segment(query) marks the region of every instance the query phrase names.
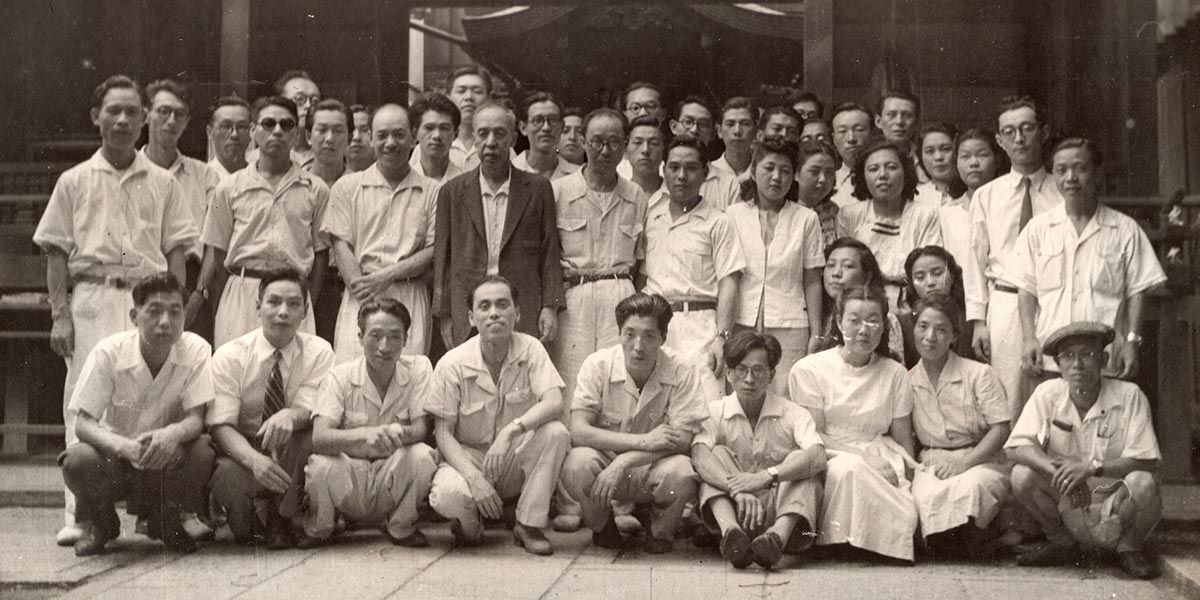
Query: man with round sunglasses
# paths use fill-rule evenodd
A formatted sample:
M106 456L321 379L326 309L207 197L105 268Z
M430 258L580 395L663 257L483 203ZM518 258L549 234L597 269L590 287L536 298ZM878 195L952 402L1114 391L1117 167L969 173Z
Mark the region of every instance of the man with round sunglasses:
M316 333L311 307L318 299L328 262L328 241L319 231L329 196L329 188L321 179L293 162L290 155L296 137L301 134L295 102L281 96L270 96L255 101L253 137L260 150L258 159L253 165L236 173L217 187L200 240L206 245L204 262L196 289L189 301L189 319L194 318L204 304L217 300L214 337L214 348L259 327L256 309L259 281L269 271L290 268L308 276L312 299L300 330L308 334Z

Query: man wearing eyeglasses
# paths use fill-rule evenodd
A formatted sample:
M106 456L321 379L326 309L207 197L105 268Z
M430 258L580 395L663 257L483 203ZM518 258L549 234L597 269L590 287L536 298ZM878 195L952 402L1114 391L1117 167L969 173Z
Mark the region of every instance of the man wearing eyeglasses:
M168 270L183 284L185 280L185 253L195 242L198 231L178 181L134 148L146 118L147 100L143 89L126 75L113 75L98 86L92 96L91 118L101 136L101 148L88 160L64 172L58 180L32 239L48 257L46 274L53 325L50 334L51 348L68 362L63 403L67 447L75 443L76 412L68 407L87 355L102 338L133 328L130 290L141 277ZM55 539L61 545L73 545L82 533L75 520L74 497L66 491L65 523Z
M841 164L835 175L835 191L832 197L833 202L840 208L857 202L859 200L853 196L854 187L851 177L853 167L857 159L857 153L870 142L873 134L873 116L866 107L853 103L843 103L835 107L831 121L833 144L841 159Z
M208 164L211 170L217 174L219 181L223 181L231 175L247 166L246 152L250 142L251 112L249 104L237 96L227 96L218 99L211 110L211 115L206 131L214 157Z
M294 102L297 109L297 120L300 127L305 130L309 129L308 122L312 115L313 109L322 97L319 89L315 81L305 70L292 70L286 72L276 81L275 90L277 94ZM292 159L302 167L310 165L315 159L310 143L306 136L300 134L296 139Z
M540 175L552 181L557 180L580 170L580 166L558 157L557 148L564 125L562 105L554 95L544 92L538 92L529 96L523 104L520 126L521 131L529 141L530 148L516 156L511 163L515 168Z
M996 369L1009 399L1012 419L1017 419L1030 390L1023 385L1022 362L1023 339L1018 304L1018 288L1009 283L1005 265L1020 233L1034 216L1048 211L1062 203L1062 197L1042 165L1046 129L1045 116L1040 107L1029 97L1009 97L1002 101L998 121L998 142L1010 158L1012 170L981 187L973 196L970 208L970 253L964 266L964 283L966 295L966 317L973 327L972 347L977 355L986 360Z
M1159 576L1157 560L1144 546L1162 511L1161 491L1155 477L1161 458L1147 397L1135 383L1102 377L1102 370L1108 358L1104 348L1114 340L1115 331L1104 323L1075 322L1051 332L1044 345L1044 354L1053 356L1063 376L1043 383L1036 388L1005 446L1008 457L1016 463L1011 473L1014 494L1045 532L1047 541L1018 556L1017 563L1026 566L1049 566L1076 563L1082 558L1081 550L1116 550L1120 568L1134 578L1149 579Z
M311 304L317 303L328 261L328 244L324 235L319 232L329 195L329 187L319 178L291 160L291 149L300 133L296 104L283 96L262 97L255 102L253 137L260 151L256 163L217 185L200 240L206 245L204 261L197 286L188 302L189 322L206 303L219 299L216 310L214 340L215 348L260 326L256 311L259 281L268 272L284 268L294 269L308 277L311 296L300 330L308 335L316 333Z
M1052 152L1052 175L1063 198L1063 203L1034 218L1018 237L1005 269L1011 283L1019 289L1019 305L1024 344L1021 364L1031 378L1042 381L1057 369L1050 357L1042 357L1041 344L1054 330L1076 321L1101 322L1123 333L1114 346L1106 374L1124 379L1135 376L1140 345L1145 294L1168 280L1148 238L1135 219L1102 205L1099 199L1100 184L1103 179L1102 154L1094 142L1079 138L1068 138L1058 143Z
M751 177L752 148L758 115L758 108L753 99L745 97L736 97L728 100L722 108L719 126L719 136L724 143L725 149L721 157L711 162L710 170L734 177L740 182Z

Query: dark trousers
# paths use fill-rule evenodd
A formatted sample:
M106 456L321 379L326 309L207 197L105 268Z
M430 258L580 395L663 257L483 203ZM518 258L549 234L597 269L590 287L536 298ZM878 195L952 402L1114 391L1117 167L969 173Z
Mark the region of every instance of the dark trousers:
M224 453L217 457L210 484L211 494L215 503L225 509L230 529L238 543L245 543L264 537L271 528L280 526L281 521L292 521L300 515L304 496L305 476L305 467L312 452L311 429L295 433L279 454L278 463L291 479L290 487L282 494L272 493L257 482L252 471ZM266 524L256 516L255 500L260 498L268 501L269 508Z
M76 497L76 516L78 520L91 522L113 512L113 503L126 499L128 512L156 519L164 516L178 518L180 511L203 513L207 510L206 485L214 470L214 451L207 435L202 435L196 439L181 445L181 458L165 470L157 471L137 470L128 460L107 454L87 443L74 444L60 454L59 459L66 485Z
M333 268L329 268L326 272L318 299L313 306L313 316L315 320L315 330L317 335L332 344L334 343L335 329L337 319L340 308L345 286L339 272Z
M211 344L213 342L215 306L216 299L215 297L209 301L205 309L200 311L195 320L191 325L188 330L202 337ZM186 289L194 290L197 284L201 267L201 260L189 255L186 260Z

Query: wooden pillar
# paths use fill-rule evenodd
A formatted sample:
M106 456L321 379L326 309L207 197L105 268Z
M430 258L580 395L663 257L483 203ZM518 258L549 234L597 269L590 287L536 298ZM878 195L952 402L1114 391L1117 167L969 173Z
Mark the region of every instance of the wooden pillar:
M808 0L804 3L803 68L803 88L815 94L830 106L834 103L833 92L833 0Z
M409 0L372 0L374 5L376 56L376 74L378 81L379 97L370 99L371 103L377 105L387 102L406 103L408 96L409 24L410 4Z
M1157 88L1158 58L1156 18L1156 3L1152 0L1113 0L1116 14L1115 22L1117 42L1118 78L1116 106L1119 112L1111 121L1120 159L1121 176L1115 184L1120 194L1159 195L1157 126ZM1169 194L1175 190L1163 190Z
M221 34L220 95L236 94L244 99L248 98L250 38L251 24L251 11L250 0L221 0Z

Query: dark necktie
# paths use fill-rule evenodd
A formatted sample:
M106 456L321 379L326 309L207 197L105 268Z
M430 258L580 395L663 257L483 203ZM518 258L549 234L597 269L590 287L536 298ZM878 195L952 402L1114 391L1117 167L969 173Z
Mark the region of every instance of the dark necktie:
M281 370L282 354L280 350L276 349L273 354L274 360L273 367L267 385L263 406L263 419L264 421L286 406L285 392Z
M1032 180L1027 176L1021 178L1020 184L1024 189L1024 193L1021 208L1019 227L1019 231L1022 231L1031 219L1033 214L1031 190Z

